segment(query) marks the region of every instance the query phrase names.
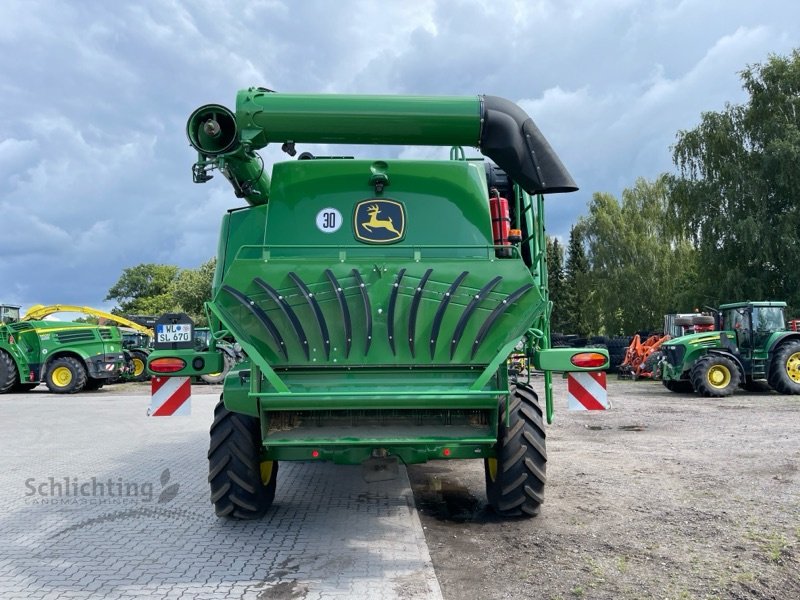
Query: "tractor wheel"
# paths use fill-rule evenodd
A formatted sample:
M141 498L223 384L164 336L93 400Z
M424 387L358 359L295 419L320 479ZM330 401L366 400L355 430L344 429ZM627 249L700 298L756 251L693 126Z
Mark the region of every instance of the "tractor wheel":
M259 420L253 417L227 411L221 399L215 408L215 417L210 430L210 447L208 452L211 498L217 516L238 519L256 519L262 517L273 503L276 490L278 467L278 461L262 461L260 456L262 445Z
M770 370L769 379L769 385L775 390L782 394L800 394L800 341L790 341L780 346L775 353Z
M224 351L220 351L223 358L223 368L221 372L201 375L200 377L205 383L212 384L217 384L222 382L232 367L234 363L233 359Z
M131 362L132 368L130 380L136 382L148 381L150 378L146 370L147 355L143 352L134 350L135 351L131 351Z
M18 377L16 365L13 359L5 351L0 351L0 394L9 392L16 385Z
M687 380L662 380L663 385L671 392L680 393L693 393L694 391L691 381Z
M486 487L489 503L497 514L506 517L531 517L538 514L543 501L546 478L546 438L542 411L536 393L527 384L517 383L511 387L509 401L509 417L507 426L506 401L500 401L499 409L498 440L496 444L496 457L484 459Z
M719 355L706 355L697 360L691 370L690 378L695 391L705 397L724 397L732 395L740 383L740 374L739 369L735 362L729 358Z
M45 380L46 384L50 391L54 393L67 394L75 393L80 391L85 387L87 380L87 373L80 361L72 357L67 356L54 359L48 365Z

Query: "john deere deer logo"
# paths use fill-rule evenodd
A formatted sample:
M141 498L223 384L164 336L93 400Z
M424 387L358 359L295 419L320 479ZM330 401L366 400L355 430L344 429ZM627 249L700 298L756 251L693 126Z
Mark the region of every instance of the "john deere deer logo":
M403 238L405 231L405 215L404 206L399 202L381 199L373 199L363 201L357 204L354 211L354 234L358 240L368 243L391 243L399 241Z

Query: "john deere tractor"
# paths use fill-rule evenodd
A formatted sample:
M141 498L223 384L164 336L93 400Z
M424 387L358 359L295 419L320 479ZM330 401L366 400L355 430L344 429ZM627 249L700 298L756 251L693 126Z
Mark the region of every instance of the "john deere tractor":
M742 302L722 305L716 313L716 331L692 334L672 339L661 347L665 357L662 367L662 383L673 392L693 392L710 397L722 397L730 395L740 386L754 391L764 384L782 394L800 394L800 332L786 330L784 314L786 302Z
M552 420L551 371L602 370L608 363L606 350L573 348L550 349L543 195L576 191L574 181L530 117L514 103L497 97L398 97L277 94L257 87L239 91L235 112L217 104L199 107L188 119L188 138L200 155L193 168L194 182L206 182L217 169L246 204L223 215L211 301L206 304L212 334L208 350L155 350L148 358L148 371L160 375L192 376L222 370L215 341L230 338L241 344L247 358L228 373L210 432L210 495L219 516L257 518L274 502L279 461L322 461L363 466L368 480L392 475L400 465L439 459L483 459L488 498L497 513L507 516L535 516L544 498L546 464L545 419ZM453 146L449 160L357 159L303 155L268 168L255 151L273 142L293 156L301 143ZM546 409L542 408L527 376L510 377L507 360L518 345L544 374ZM466 159L462 146L475 146L495 163Z

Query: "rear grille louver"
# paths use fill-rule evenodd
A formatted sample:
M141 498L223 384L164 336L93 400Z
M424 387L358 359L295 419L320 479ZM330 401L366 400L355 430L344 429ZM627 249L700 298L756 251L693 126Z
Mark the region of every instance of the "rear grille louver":
M359 320L355 330L357 336L363 332L363 357L367 357L372 346L374 325L373 306L367 285L358 269L352 269L346 285L329 269L324 269L324 280L310 285L294 271L284 272L291 283L288 287L281 288L260 275L253 278L251 295L226 284L220 289L253 316L284 360L295 364L320 360L311 354L310 327L315 330L322 342L326 361L331 359L332 338L344 340L344 357L349 359L353 342L354 314ZM406 268L400 268L390 284L381 284L387 293L380 302L386 301L385 329L387 342L392 355L397 357L398 302L401 290L406 299L407 321L401 329L407 331L408 351L413 360L418 355L417 338L425 335L429 343L430 359L433 360L446 313L461 308L462 312L454 328L449 350L450 363L454 359L466 330L479 307L488 314L481 325L475 324L471 330L477 330L469 354L472 360L500 317L535 286L528 283L511 292L493 292L503 281L503 276L496 276L474 293L465 291L456 305L452 301L469 276L469 271L463 271L452 281L440 281L430 285L435 269L429 268L416 278L410 277ZM428 300L427 317L424 321L418 318L423 300ZM291 349L286 343L290 338L296 341L302 352L302 360L292 341ZM420 331L421 323L427 323L430 331ZM238 333L245 337L251 332L241 329ZM437 301L435 314L429 300ZM237 320L229 312L235 330ZM360 300L361 307L351 304ZM347 290L351 291L348 304ZM377 315L383 310L377 307Z

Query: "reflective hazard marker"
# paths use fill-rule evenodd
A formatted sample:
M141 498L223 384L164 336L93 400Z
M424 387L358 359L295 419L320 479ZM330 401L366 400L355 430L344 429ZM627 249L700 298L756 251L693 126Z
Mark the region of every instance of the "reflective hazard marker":
M577 372L568 374L568 410L605 410L611 407L607 397L606 382L606 373L602 371L594 371L590 372Z
M187 416L191 414L191 385L189 377L166 377L162 376L151 378L151 404L147 412L148 416Z

